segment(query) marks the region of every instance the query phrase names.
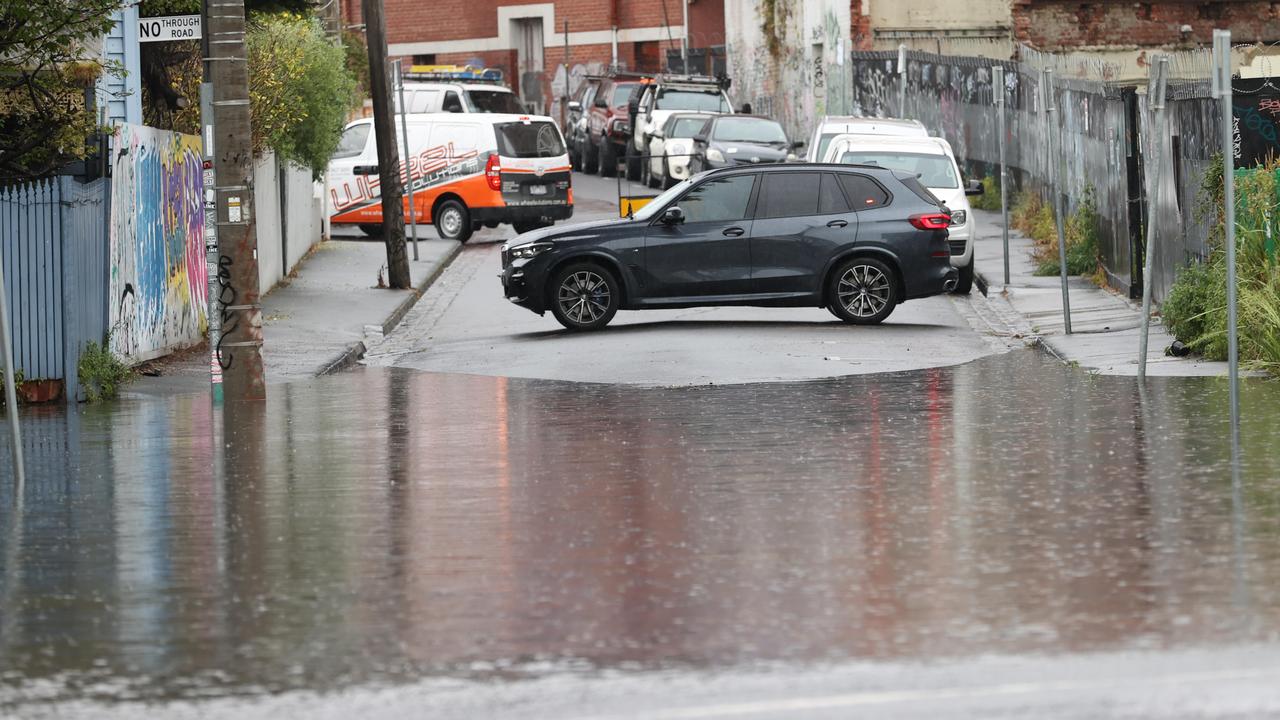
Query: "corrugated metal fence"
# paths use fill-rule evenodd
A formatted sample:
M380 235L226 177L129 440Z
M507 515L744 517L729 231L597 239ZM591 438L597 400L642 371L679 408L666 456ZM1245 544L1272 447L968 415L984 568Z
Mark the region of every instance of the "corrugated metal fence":
M81 350L87 342L103 342L107 329L108 236L107 227L109 180L103 178L84 185L69 177L60 177L0 190L0 249L14 341L15 367L28 379L63 379L68 399L79 397L77 370Z

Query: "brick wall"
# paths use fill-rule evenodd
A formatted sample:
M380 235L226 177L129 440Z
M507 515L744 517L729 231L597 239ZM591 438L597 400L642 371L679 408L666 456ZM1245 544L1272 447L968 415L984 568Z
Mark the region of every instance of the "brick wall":
M1174 46L1212 43L1213 28L1231 28L1234 42L1271 41L1280 40L1280 3L1239 0L1221 0L1217 2L1191 2L1172 0L1164 2L1062 2L1058 0L1013 0L1015 38L1039 49L1050 50L1105 46L1127 47L1140 46ZM1184 40L1179 32L1183 24L1193 28L1190 37Z

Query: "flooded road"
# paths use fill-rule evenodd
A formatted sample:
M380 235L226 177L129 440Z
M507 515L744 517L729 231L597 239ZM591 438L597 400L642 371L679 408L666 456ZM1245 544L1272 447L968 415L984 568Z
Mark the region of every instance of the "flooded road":
M1275 644L1280 637L1280 383L1248 380L1242 393L1245 443L1239 481L1233 484L1227 441L1225 381L1155 377L1142 395L1132 379L1094 377L1026 349L949 368L798 383L659 389L372 369L274 388L265 406L229 406L215 417L205 396L134 399L76 410L34 409L24 415L29 479L20 498L9 481L0 485L0 713L36 713L57 699L178 701L273 694L275 717L288 716L290 693L480 680L490 689L573 674L617 676L771 668L782 676L851 663L909 676L968 658L1068 658L1095 653L1208 653ZM504 716L482 703L457 717Z

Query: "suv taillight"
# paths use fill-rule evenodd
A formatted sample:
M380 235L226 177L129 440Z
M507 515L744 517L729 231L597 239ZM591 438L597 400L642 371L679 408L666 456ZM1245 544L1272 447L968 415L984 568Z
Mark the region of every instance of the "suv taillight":
M499 158L496 154L490 154L486 165L485 174L488 185L493 191L501 191L501 168Z
M923 230L945 230L949 227L951 220L951 215L943 213L914 214L907 219L911 224L918 229Z

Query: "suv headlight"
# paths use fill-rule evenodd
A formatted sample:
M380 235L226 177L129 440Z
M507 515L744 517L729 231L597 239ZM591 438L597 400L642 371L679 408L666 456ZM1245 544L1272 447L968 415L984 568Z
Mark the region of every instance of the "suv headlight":
M967 212L964 210L956 210L951 213L951 226L960 226L965 224L967 220Z
M707 159L712 162L726 162L723 153L717 149L713 148L709 148L706 153Z
M625 134L628 130L628 120L623 118L619 118L612 121L612 131L616 133L621 133Z
M527 259L532 258L545 251L551 249L552 244L548 243L527 243L510 248L510 257L514 259Z

